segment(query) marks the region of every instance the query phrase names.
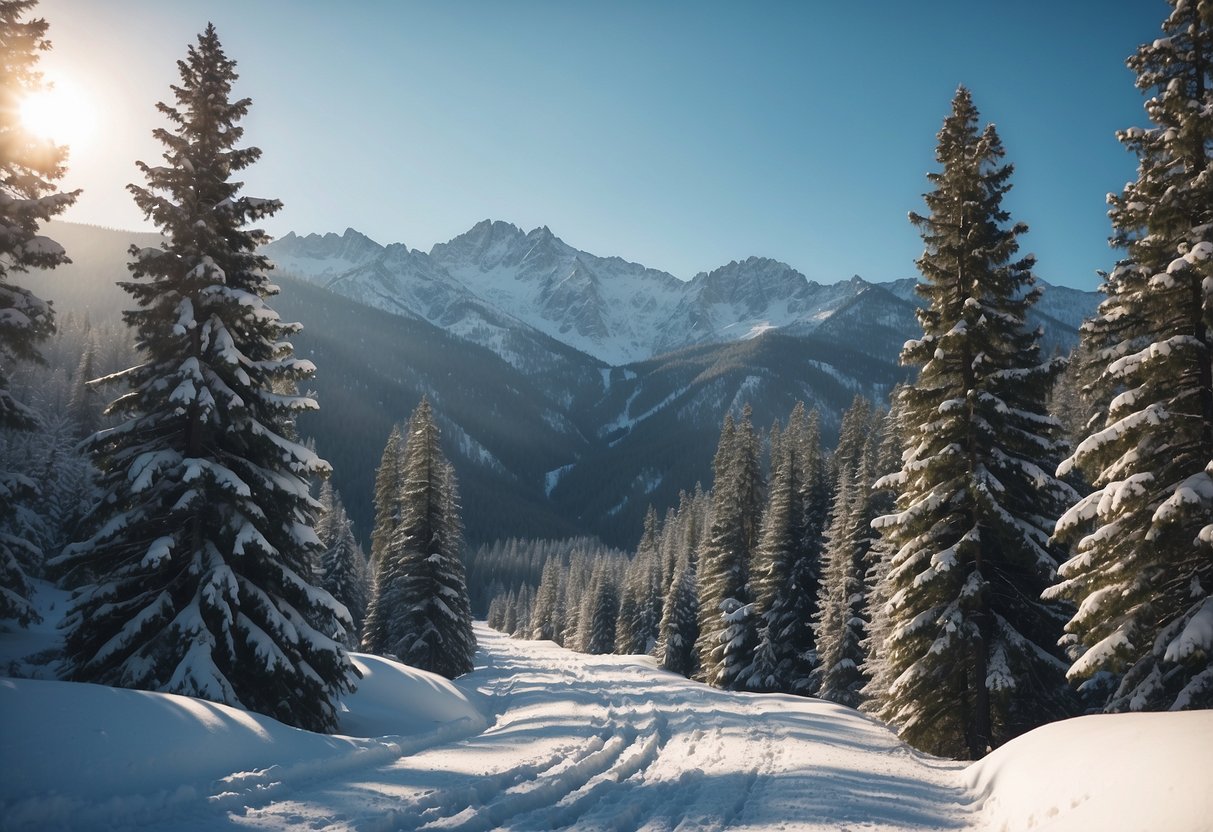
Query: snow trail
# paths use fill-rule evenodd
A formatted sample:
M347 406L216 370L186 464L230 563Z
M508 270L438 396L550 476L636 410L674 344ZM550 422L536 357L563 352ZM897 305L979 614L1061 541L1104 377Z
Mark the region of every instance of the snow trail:
M306 828L371 832L406 830L574 829L581 830L702 830L770 828L812 830L963 829L975 820L959 764L926 757L909 750L880 724L848 709L825 702L783 696L724 693L656 669L648 658L573 654L549 642L516 641L480 626L476 670L456 683L490 713L491 727L479 735L425 749L382 766L349 772L323 784L312 780L299 790L282 783L270 803L232 809L224 814L229 827L252 829ZM213 815L196 828L214 828Z

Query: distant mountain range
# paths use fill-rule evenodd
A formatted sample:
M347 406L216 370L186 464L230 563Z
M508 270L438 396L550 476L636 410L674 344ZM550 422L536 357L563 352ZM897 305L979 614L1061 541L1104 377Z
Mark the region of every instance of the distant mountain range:
M370 534L372 476L391 425L406 418L424 394L436 405L446 445L461 480L468 537L477 542L508 536L597 535L613 545L634 546L649 503L661 509L676 503L679 490L710 485L710 463L724 414L750 404L759 428L786 417L798 399L821 411L826 442L834 442L841 413L857 392L881 401L909 373L896 362L901 343L919 333L912 280L874 284L859 278L823 286L778 261L750 257L682 282L667 273L575 250L544 228L526 232L506 223L484 222L427 254L399 244L383 246L358 233L287 236L267 246L282 292L270 305L305 328L293 339L297 352L314 360L320 411L301 418L300 428L335 467L334 479L363 538ZM47 229L76 262L37 278L39 290L62 310L87 309L96 320L115 318L131 301L113 282L127 279L128 244L153 245L154 236L55 222ZM1067 350L1077 339L1077 327L1099 302L1096 294L1048 286L1033 315L1052 345Z
M517 345L520 336L532 346L546 336L612 366L622 366L695 345L741 341L775 329L796 337L820 333L832 338L846 334L856 322L877 329L857 347L891 361L902 342L916 334L914 279L875 284L858 277L823 286L780 261L757 257L736 261L683 282L671 274L615 257L601 257L570 247L545 227L526 232L509 223L485 220L448 242L435 245L428 254L399 243L382 246L355 230L299 237L292 232L264 249L282 272L308 280L366 305L425 320L457 336L487 347L522 369L533 367L534 351ZM1095 309L1095 294L1047 285L1034 314L1058 346L1073 344L1080 322Z

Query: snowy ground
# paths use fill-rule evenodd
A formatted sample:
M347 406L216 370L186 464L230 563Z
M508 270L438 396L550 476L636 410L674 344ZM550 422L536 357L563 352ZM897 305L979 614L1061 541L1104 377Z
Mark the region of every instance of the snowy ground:
M283 727L275 721L187 698L57 682L0 679L0 829L249 829L466 830L509 829L648 830L774 829L841 830L944 829L1213 830L1208 772L1213 769L1213 712L1081 718L1033 732L971 767L916 754L875 721L829 703L779 696L725 694L654 669L645 658L577 655L547 642L519 642L482 627L476 670L454 684L375 657L358 657L367 679L348 703L343 728L362 737L326 737Z

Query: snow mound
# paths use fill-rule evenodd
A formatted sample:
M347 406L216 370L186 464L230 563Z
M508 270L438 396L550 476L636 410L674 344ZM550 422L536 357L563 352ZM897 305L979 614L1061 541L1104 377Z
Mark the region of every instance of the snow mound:
M3 829L107 828L152 822L174 815L187 806L203 811L267 802L285 789L366 766L386 764L401 756L483 731L488 722L461 691L443 678L376 656L354 654L355 663L365 676L358 691L344 699L341 717L342 730L376 739L317 734L287 726L268 717L191 697L78 683L21 679L0 679L0 812Z
M341 730L347 735L357 737L409 736L429 731L442 724L463 720L480 723L484 718L480 711L470 702L465 693L442 676L417 669L376 655L354 653L350 656L363 677L354 693L345 698L340 720Z
M1194 832L1213 828L1213 792L1209 779L1213 764L1213 711L1100 715L1082 717L1046 725L1007 743L967 769L971 787L982 806L984 827L995 832L1033 829L1048 832L1089 832L1093 830L1167 830L1171 832Z

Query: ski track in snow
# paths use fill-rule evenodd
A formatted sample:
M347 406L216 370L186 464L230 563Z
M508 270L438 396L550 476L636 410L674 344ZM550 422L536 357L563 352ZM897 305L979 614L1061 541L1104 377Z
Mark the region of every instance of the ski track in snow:
M383 765L352 771L331 782L279 783L267 800L198 819L199 826L175 824L175 828L306 829L371 831L541 829L684 831L735 828L834 830L961 829L973 820L960 764L917 755L876 722L838 705L790 697L723 693L652 668L642 657L582 656L547 642L515 641L480 625L476 671L457 683L491 712L492 726L479 735L425 749Z

